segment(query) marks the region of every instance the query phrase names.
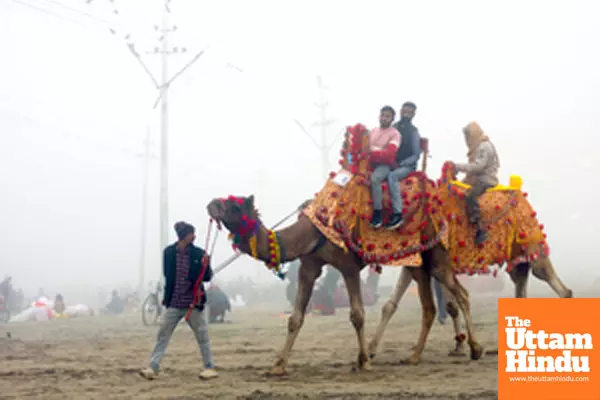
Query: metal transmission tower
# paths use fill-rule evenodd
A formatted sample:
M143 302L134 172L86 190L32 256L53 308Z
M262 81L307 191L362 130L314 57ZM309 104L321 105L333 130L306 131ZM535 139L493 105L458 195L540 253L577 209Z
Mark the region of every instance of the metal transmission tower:
M168 138L169 128L169 99L168 95L171 84L200 58L205 53L206 49L199 52L182 68L176 73L169 78L169 56L188 52L185 47L170 46L169 41L169 34L177 30L177 26L169 27L169 18L171 11L170 6L171 0L165 0L161 27L155 26L155 30L160 32L159 40L162 45L144 53L149 54L160 54L161 58L161 74L160 83L154 76L142 59L134 44L128 43L129 49L138 61L152 81L159 92L159 95L154 104L155 109L160 101L161 106L160 111L161 119L160 130L161 134L160 167L160 242L161 250L167 246L169 239L168 196L169 168L169 142Z
M170 26L169 21L171 0L164 0L161 26L155 25L154 30L159 34L158 41L162 44L144 52L148 55L161 55L161 72L160 81L156 78L142 58L130 33L117 31L111 27L110 31L113 35L122 36L126 41L128 48L145 72L158 92L158 96L153 105L154 110L160 102L160 134L161 138L160 143L160 243L161 251L167 246L169 239L168 196L169 158L169 142L168 138L169 128L169 91L171 84L189 68L205 53L206 48L199 52L175 74L169 77L169 55L187 53L187 47L170 46L169 34L177 30L177 26ZM114 0L109 0L113 8L113 14L120 15L120 11L116 8ZM144 280L144 274L141 270L144 266L140 265L139 279ZM142 253L145 253L145 234L142 238ZM145 254L140 254L140 262L144 265ZM89 5L92 0L85 0ZM145 227L145 219L141 225ZM162 280L162 272L160 275Z
M327 176L330 164L329 161L329 154L330 150L337 138L335 136L330 143L327 143L327 137L328 127L334 123L335 119L328 119L327 115L328 103L326 93L328 87L324 84L320 74L317 77L317 83L320 93L320 101L315 103L316 106L319 110L319 119L312 124L313 127L321 127L321 138L320 143L311 135L301 122L296 119L293 120L296 123L303 133L307 135L319 150L321 153L322 173L323 177Z

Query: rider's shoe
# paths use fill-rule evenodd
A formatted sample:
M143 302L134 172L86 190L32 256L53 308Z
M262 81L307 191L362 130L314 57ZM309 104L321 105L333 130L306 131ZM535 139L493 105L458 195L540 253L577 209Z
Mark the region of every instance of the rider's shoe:
M486 241L489 237L489 235L487 231L480 229L478 229L476 233L474 243L475 241L475 245L477 245L481 244Z
M373 215L371 219L370 224L371 227L376 229L381 227L382 225L382 219L381 210L374 210L373 213Z
M403 223L403 219L402 214L394 213L391 218L385 226L386 229L391 230L397 229Z

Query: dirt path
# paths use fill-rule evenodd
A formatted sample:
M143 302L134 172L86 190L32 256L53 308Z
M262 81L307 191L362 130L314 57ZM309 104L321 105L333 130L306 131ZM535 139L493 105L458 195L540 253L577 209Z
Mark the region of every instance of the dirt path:
M288 377L275 379L264 376L282 343L286 329L286 321L275 311L237 310L228 317L234 323L210 326L214 357L222 377L210 382L200 381L197 376L201 366L199 351L188 328L182 325L177 329L164 361L161 377L153 382L144 381L136 373L146 364L155 339L156 328L144 328L138 315L118 318L98 317L0 326L0 337L4 338L9 330L13 339L0 339L0 399L41 398L45 399L124 398L170 399L199 398L281 399L286 398L426 398L495 399L497 395L497 357L490 354L478 362L448 357L447 352L452 345L453 332L450 324L434 326L421 365L415 367L399 365L398 361L408 355L418 336L420 311L415 297L409 297L402 303L385 336L372 372L366 373L351 373L351 366L356 357L356 339L345 309L333 317L308 317L293 353ZM472 310L479 340L487 348L496 348L496 299L477 299ZM374 332L380 311L378 307L367 315L369 338Z

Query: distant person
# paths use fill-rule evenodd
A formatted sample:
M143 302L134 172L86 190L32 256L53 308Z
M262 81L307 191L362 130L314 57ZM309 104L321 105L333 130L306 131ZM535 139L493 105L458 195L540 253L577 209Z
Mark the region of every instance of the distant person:
M286 277L288 281L288 284L286 288L286 297L291 306L294 307L297 293L298 281L298 276L301 263L299 258L288 263Z
M55 298L54 305L54 311L58 314L63 314L66 309L63 296L61 294L57 294Z
M178 324L186 315L189 309L193 310L187 322L194 334L200 349L205 369L198 375L202 379L216 378L218 375L214 368L211 351L207 320L204 308L206 301L206 293L202 282L209 282L212 277L212 271L205 251L201 248L194 245L195 235L195 228L190 224L182 221L175 224L175 228L178 238L178 242L166 247L163 253L163 270L165 278L164 298L163 303L167 309L158 332L157 342L150 358L149 367L140 371L140 375L149 380L153 380L158 376L161 362L173 332ZM196 282L202 293L201 299L196 299L198 293L195 289ZM204 275L199 276L204 268Z
M378 295L379 287L380 276L381 276L379 271L378 273L378 269L377 266L370 266L368 269L368 273L366 281L366 287L370 290L373 295Z
M119 296L118 291L113 289L111 299L107 305L106 308L107 313L116 315L120 314L124 311L125 307L125 300Z
M216 285L211 285L207 292L207 302L209 306L209 323L225 323L225 316L226 312L231 311L231 305L228 297L222 289Z
M464 172L466 175L463 182L471 186L467 191L465 198L469 223L477 227L475 238L474 240L476 245L483 243L488 239L489 235L481 219L479 202L478 199L482 195L489 189L499 184L498 183L499 158L494 146L482 129L476 122L470 122L463 130L464 138L468 148L468 163L463 164L455 163L454 166L456 172Z
M8 276L3 279L0 283L0 296L1 294L4 298L7 302L10 294L11 294L12 290L12 277Z
M440 283L437 279L433 279L433 283L435 296L437 301L438 315L438 320L440 324L444 325L446 321L447 317L446 304L446 299L444 298L444 294Z
M321 285L314 292L312 301L314 310L320 311L321 315L334 315L336 306L335 299L336 290L338 287L338 283L342 276L341 272L332 266L327 266L327 272L324 277Z

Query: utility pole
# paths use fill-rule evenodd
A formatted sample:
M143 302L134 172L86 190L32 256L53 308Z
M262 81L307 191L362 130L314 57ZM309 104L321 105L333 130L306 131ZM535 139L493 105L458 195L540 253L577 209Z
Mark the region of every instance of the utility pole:
M152 81L159 94L154 104L155 109L161 102L160 113L160 133L161 131L160 153L160 252L167 246L169 239L168 195L169 185L169 142L168 138L169 134L169 120L168 116L169 108L168 93L172 83L189 68L205 53L206 49L199 52L182 68L175 74L169 78L168 60L170 55L187 52L187 48L169 47L169 33L175 31L176 27L171 28L169 24L170 4L171 0L164 0L162 20L161 27L154 27L160 34L161 48L155 48L154 51L146 51L147 54L161 54L161 78L159 83L141 57L133 43L128 43L129 50L136 58L146 73Z
M319 150L321 154L321 162L322 176L326 177L328 173L330 165L329 160L329 154L330 150L337 138L335 136L330 143L327 143L327 131L329 126L335 122L335 120L327 118L328 101L326 99L326 90L328 89L323 82L321 76L317 76L317 82L320 92L320 101L315 104L319 111L319 120L313 123L312 126L321 128L321 138L320 142L316 141L312 135L308 131L301 122L296 119L293 120L303 133L309 137L309 138Z
M168 240L168 139L168 92L170 84L168 77L168 57L170 53L168 46L168 36L170 29L168 25L169 19L169 0L165 0L162 24L161 74L161 84L160 88L161 108L161 142L160 195L160 242L161 250L167 246Z
M169 164L169 120L168 116L169 108L168 92L172 83L198 60L206 52L206 48L195 54L193 58L176 73L169 78L168 57L173 54L186 53L188 48L182 47L169 47L169 34L177 29L176 25L170 28L169 23L170 6L171 0L164 0L161 26L155 26L155 31L160 32L161 48L156 47L150 51L145 51L146 54L161 54L161 78L159 82L143 60L137 49L130 33L125 33L123 37L130 51L148 76L159 93L154 103L153 110L161 103L160 112L161 116L160 121L161 140L160 151L160 236L160 252L167 246L169 239L168 197L169 172L168 168ZM242 69L229 62L226 67L242 73ZM110 32L114 35L122 35L110 26ZM119 15L119 10L115 7L112 14ZM87 5L94 0L86 0ZM143 280L142 272L140 272L140 280ZM145 242L145 236L141 241ZM112 4L115 0L110 0ZM144 258L143 253L140 257ZM145 227L145 218L143 224ZM162 272L160 276L162 281Z
M148 125L146 132L145 145L145 149L143 167L142 203L141 226L139 271L138 280L138 291L137 289L138 296L142 296L144 291L145 281L146 251L147 208L148 198L148 182L151 153L151 147L150 128Z

